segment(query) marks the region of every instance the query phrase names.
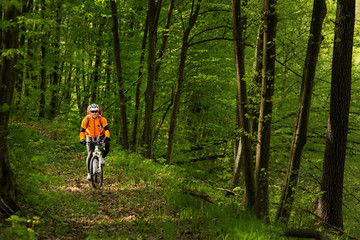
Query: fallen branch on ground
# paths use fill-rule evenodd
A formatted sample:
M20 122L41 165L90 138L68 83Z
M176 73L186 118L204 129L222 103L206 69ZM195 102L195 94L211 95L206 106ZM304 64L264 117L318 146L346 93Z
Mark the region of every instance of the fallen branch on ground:
M203 192L202 192L195 190L185 189L183 189L179 192L186 194L190 194L190 195L202 198L202 199L211 203L213 203L217 200L216 199Z
M224 191L228 194L233 196L234 194L235 196L235 192L231 190L223 188L216 187L209 184L201 180L196 180L193 182L200 182L200 183L212 188L212 189L221 190L219 191Z
M288 237L307 238L314 238L317 240L331 240L331 238L324 233L316 230L310 229L286 229L285 231L284 229L285 236Z
M341 229L325 222L323 221L321 217L309 210L303 209L301 209L305 212L310 214L314 216L320 221L322 225L324 225L333 233L337 235L345 236L350 239L359 239L358 237L352 236L345 232Z

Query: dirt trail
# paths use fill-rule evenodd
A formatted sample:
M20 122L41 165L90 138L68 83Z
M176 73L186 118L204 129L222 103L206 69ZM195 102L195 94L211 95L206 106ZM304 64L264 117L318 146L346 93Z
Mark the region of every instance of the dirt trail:
M36 130L42 135L57 142L61 149L56 151L55 156L59 165L53 164L49 169L51 175L60 176L65 181L59 184L55 182L45 187L45 191L56 193L56 198L62 199L55 204L46 207L40 215L41 220L43 214L50 216L50 221L46 223L48 227L46 232L40 230L37 234L37 239L85 239L89 237L93 239L159 239L163 237L163 228L157 223L159 209L166 209L166 203L163 199L164 193L160 182L142 181L144 172L138 172L133 169L123 169L115 158L116 154L109 153L104 171L104 185L99 189L94 189L90 182L86 180L86 174L85 153L75 152L57 132L53 132L40 124L30 125L26 123L16 122ZM54 197L50 193L48 197ZM31 214L31 208L27 211Z
M86 205L81 213L77 212L76 209L71 209L71 203L62 203L70 207L69 212L64 215L67 228L66 236L56 236L55 239L86 239L90 234L96 237L103 236L110 238L115 238L119 236L130 239L136 239L142 235L137 227L138 223L138 219L145 219L150 225L150 221L147 217L147 210L149 205L157 209L164 203L156 199L161 195L160 190L155 194L147 189L132 182L129 184L130 179L119 176L115 176L106 168L112 168L111 164L106 165L104 171L104 185L99 189L94 189L89 181L86 180L85 165L84 163L84 169L80 168L67 173L65 190L76 198L87 199ZM87 208L96 208L92 213L87 213ZM145 239L156 239L157 237L153 236L149 236ZM118 178L122 179L121 183Z
M104 182L105 180L104 186L100 189L93 189L90 183L85 178L83 173L81 175L74 178L69 178L66 182L66 189L69 193L79 197L86 197L91 203L95 203L97 207L95 213L88 215L80 215L75 212L68 216L69 229L68 236L71 239L86 238L92 230L100 229L98 230L102 235L111 237L114 233L118 232L119 228L123 228L122 224L119 224L119 219L123 219L126 220L128 216L126 216L123 212L119 211L119 207L122 205L119 196L119 185L114 178L105 177Z

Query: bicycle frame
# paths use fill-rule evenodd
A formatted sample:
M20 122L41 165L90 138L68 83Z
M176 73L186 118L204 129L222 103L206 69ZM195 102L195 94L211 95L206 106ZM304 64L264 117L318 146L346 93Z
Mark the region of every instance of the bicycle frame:
M96 156L100 159L101 155L101 153L98 146L100 143L101 142L96 142L95 149L93 153L93 157ZM99 164L99 168L98 171L100 172L102 168L102 164Z
M101 187L103 184L103 172L102 167L103 167L100 161L101 157L101 154L99 150L99 146L97 145L102 144L98 141L96 141L94 150L93 155L89 161L92 186L95 188L101 188Z
M101 188L101 187L103 183L103 177L102 164L100 163L101 155L101 150L100 152L99 147L100 143L104 148L103 142L100 142L100 138L101 126L100 127L99 132L97 137L96 138L94 150L92 154L92 156L89 162L90 166L87 167L90 167L91 181L94 188ZM94 138L93 136L90 137Z
M99 139L100 141L100 133L102 129L101 130L101 126L100 125L98 136L96 137L95 148L93 152L92 159L94 156L98 156L100 160L101 154L101 153L98 146L100 144L104 147L104 145L100 143ZM90 134L93 139L94 137Z
M98 146L100 143L101 142L96 142L95 147L93 154L93 156L97 156L100 157L101 155L101 151L100 151Z

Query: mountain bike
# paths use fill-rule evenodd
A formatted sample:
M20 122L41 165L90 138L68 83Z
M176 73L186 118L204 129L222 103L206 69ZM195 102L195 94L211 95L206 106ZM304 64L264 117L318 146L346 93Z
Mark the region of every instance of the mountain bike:
M92 186L95 188L101 188L101 187L103 184L103 167L101 163L100 162L101 153L99 149L99 145L102 145L104 148L104 143L97 140L95 143L95 150L94 150L92 158L91 158L89 163L90 165L90 171Z

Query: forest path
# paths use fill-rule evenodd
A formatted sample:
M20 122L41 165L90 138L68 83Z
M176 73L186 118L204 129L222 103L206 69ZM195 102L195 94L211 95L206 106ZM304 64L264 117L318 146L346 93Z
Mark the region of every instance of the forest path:
M151 224L152 220L148 216L148 209L159 209L165 203L158 199L162 194L162 189L158 187L149 190L149 186L152 182L143 183L135 181L126 176L126 172L121 168L117 169L108 160L104 170L104 185L99 189L93 189L91 182L86 180L86 168L84 155L74 153L74 159L69 159L69 165L75 167L67 169L70 171L58 173L64 175L65 185L61 191L65 191L73 197L67 198L69 202L64 201L63 203L67 210L63 216L67 230L66 236L56 236L56 238L65 239L84 239L90 236L97 238L107 238L116 239L120 236L126 239L137 239L145 234L147 239L157 239L159 233L153 232L144 233L141 225L147 226ZM82 208L72 202L74 198L77 199L84 199Z
M51 230L38 236L41 239L157 239L162 238L163 228L157 225L159 218L157 214L160 209L164 209L165 203L163 199L164 191L161 186L161 181L152 181L152 177L147 178L143 176L150 173L145 173L135 167L125 164L127 159L119 159L120 154L110 152L106 160L106 164L104 168L104 185L99 189L94 189L90 181L87 181L86 176L85 152L76 152L64 141L60 141L45 129L37 128L40 134L58 142L62 149L57 166L49 167L50 175L59 176L62 180L48 186L44 186L46 191L54 193L60 199L55 206L49 206L43 211L52 218L48 223Z

